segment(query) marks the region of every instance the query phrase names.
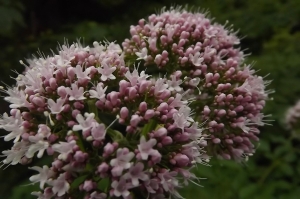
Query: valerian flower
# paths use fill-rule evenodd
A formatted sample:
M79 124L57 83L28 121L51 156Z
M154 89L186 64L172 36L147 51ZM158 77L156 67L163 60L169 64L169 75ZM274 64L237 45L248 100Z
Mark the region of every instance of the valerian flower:
M244 160L255 152L255 144L258 140L259 131L258 127L265 124L257 116L261 114L266 101L272 90L266 90L266 86L271 82L255 74L255 72L249 65L245 64L245 56L239 45L240 41L235 32L219 24L215 23L204 14L179 7L167 10L164 8L158 15L150 15L147 20L141 19L138 24L130 27L131 38L127 39L122 43L126 61L135 63L141 59L141 49L148 54L139 67L155 67L163 73L168 75L168 89L173 92L185 93L185 99L193 98L188 105L198 117L194 119L200 123L204 122L203 127L207 130L203 132L211 138L207 140L209 155L217 156L226 159L233 159L239 162ZM174 117L177 127L182 128L188 124L182 115L175 113ZM158 80L154 91L158 93L167 86ZM233 154L234 149L241 151L240 156ZM243 138L240 142L234 140L235 136Z

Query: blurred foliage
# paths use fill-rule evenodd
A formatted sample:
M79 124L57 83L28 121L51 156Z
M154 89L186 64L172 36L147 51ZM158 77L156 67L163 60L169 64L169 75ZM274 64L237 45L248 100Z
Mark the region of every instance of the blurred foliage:
M212 160L211 167L199 166L195 171L199 177L207 178L199 183L204 187L199 187L193 184L181 191L186 198L234 199L295 199L300 197L300 141L292 138L290 132L286 130L283 120L286 109L295 103L300 96L300 2L296 0L254 0L250 1L234 0L89 0L82 1L36 0L0 0L0 44L1 48L0 59L1 66L0 80L10 85L15 81L9 76L17 76L12 70L21 72L24 68L19 64L19 60L29 58L39 49L47 54L57 46L57 42L62 43L67 38L70 43L80 38L87 45L91 45L94 40L100 41L104 40L122 42L129 34L129 26L136 23L140 19L160 10L163 6L180 5L188 4L193 7L208 10L216 22L224 24L228 20L235 30L239 30L238 35L243 38L241 45L246 54L252 52L248 57L248 63L255 63L254 68L259 69L258 74L263 76L267 79L273 80L269 88L275 91L265 110L265 114L272 114L272 126L266 126L261 129L261 140L256 153L244 166L230 161L224 161ZM0 171L0 199L32 199L30 192L38 189L38 185L29 185L28 177L33 174L26 166L16 165ZM1 97L0 113L9 111L7 102L6 104ZM0 152L10 147L12 143L6 143L0 140ZM46 160L38 160L33 163L39 163Z

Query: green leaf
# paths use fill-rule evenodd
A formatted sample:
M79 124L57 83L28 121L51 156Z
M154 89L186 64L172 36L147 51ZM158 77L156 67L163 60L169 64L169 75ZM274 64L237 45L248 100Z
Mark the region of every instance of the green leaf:
M256 184L250 184L247 186L242 188L239 192L239 198L243 199L244 198L250 198L251 195L252 197L257 190L258 189L258 185Z
M108 188L110 184L110 182L109 178L104 178L100 180L97 185L97 188L103 191L103 192L107 192Z
M288 176L292 176L294 173L294 171L291 165L283 163L284 164L281 164L279 168L280 168L280 169L284 174Z
M71 183L70 188L73 189L77 189L79 186L81 184L87 179L88 175L84 175L82 176L81 176L77 178Z

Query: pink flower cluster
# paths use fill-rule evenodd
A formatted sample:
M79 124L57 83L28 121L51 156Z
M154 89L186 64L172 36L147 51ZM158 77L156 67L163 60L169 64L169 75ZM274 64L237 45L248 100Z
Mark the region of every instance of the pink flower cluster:
M262 110L269 95L272 91L266 91L266 87L270 81L264 81L262 77L255 75L255 71L248 66L244 64L244 53L237 46L240 42L236 35L231 29L227 30L224 26L214 23L202 13L195 13L179 8L172 8L166 12L163 8L161 13L157 15L154 14L148 17L148 20L143 19L139 20L138 25L130 27L131 38L124 40L123 45L126 61L143 60L143 65L167 74L169 78L172 93L180 93L184 95L185 99L193 99L190 105L194 113L194 120L204 124L208 138L208 146L205 148L209 155L215 155L221 158L239 161L246 159L255 152L255 147L253 143L258 141L259 127L265 124L263 117Z
M294 106L289 108L286 113L285 117L285 121L287 125L287 128L291 130L297 131L300 127L300 101L298 101Z
M204 14L190 12L184 9L172 8L168 11L163 10L161 14L149 16L148 21L142 19L137 26L131 26L130 31L132 37L123 41L123 50L115 43L93 43L93 47L84 47L79 43L61 45L58 54L27 60L28 66L21 61L26 68L24 73L18 75L15 86L0 90L6 94L4 99L10 103L10 114L4 113L0 118L0 128L10 132L4 136L4 141L13 141L13 147L9 150L3 151L2 165L29 164L35 157L40 158L46 155L54 157L51 165L35 166L29 168L39 173L29 178L32 183L39 183L41 191L32 193L40 199L63 198L103 199L108 198L151 198L160 199L173 197L182 198L178 192L179 188L191 182L197 184L199 179L189 170L199 163L207 164L211 155L240 162L246 159L255 152L255 144L258 140L259 127L266 124L262 110L270 92L265 89L270 82L255 74L254 70L244 63L244 53L236 46L240 43L235 33L218 24L213 24ZM151 74L145 72L147 66Z
M188 106L190 102L183 99L183 94L174 92L181 90L176 76L171 80L164 78L152 78L143 71L139 72L135 69L131 70L126 66L123 53L119 45L112 43L101 44L94 42L92 47L83 47L78 43L60 46L59 53L52 56L37 58L28 61L28 66L21 62L27 68L24 73L18 75L15 86L0 90L8 95L4 99L10 103L10 114L4 113L0 119L0 128L4 129L9 132L4 138L5 142L13 140L13 147L9 150L3 151L3 158L2 165L28 164L35 157L40 158L46 155L54 157L52 164L41 167L36 166L30 167L38 173L29 178L32 183L39 183L41 191L32 193L40 199L61 198L78 198L93 199L116 198L167 198L171 196L182 198L176 190L190 181L197 184L198 178L193 174L189 170L198 163L206 164L208 158L202 150L206 143L198 122L193 119L192 109Z

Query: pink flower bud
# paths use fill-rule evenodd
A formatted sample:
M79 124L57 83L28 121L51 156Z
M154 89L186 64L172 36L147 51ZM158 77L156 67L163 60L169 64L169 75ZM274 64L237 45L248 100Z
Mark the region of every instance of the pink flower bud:
M67 123L68 127L72 127L77 123L74 121L68 121Z
M161 103L157 108L157 110L161 112L165 110L167 110L169 105L165 102Z
M184 39L180 39L179 44L178 42L178 47L182 47L186 42L186 40Z
M218 138L214 138L213 140L212 138L212 142L215 144L218 144L222 141Z
M94 189L95 187L96 189L96 183L95 183L90 180L86 180L83 185L83 190L84 190L88 192Z
M141 120L140 116L136 115L132 115L130 122L130 125L134 127L136 127L139 123Z
M12 109L11 108L10 113L12 116L16 116L16 114L18 111L18 109ZM23 116L24 111L22 114Z
M235 136L233 139L234 141L239 143L243 142L243 138L239 136Z
M52 78L49 79L49 85L54 91L57 87L57 84L56 79L52 77Z
M160 38L161 43L163 44L167 44L167 37L164 35L163 34Z
M132 38L132 40L136 43L140 43L140 37L138 35L134 35Z
M52 134L48 137L48 141L51 143L55 142L58 138L58 136L54 134Z
M141 102L139 106L139 111L141 112L145 112L147 109L147 103L145 102Z
M157 65L161 65L160 64L162 60L162 56L159 54L157 55L156 56L154 60L154 61Z
M22 124L22 126L26 129L30 128L31 126L31 124L27 121L23 121Z
M207 73L205 76L206 83L208 83L212 80L213 76L213 74L211 73Z
M188 165L190 161L188 157L186 155L180 154L176 154L174 158L174 161L175 159L177 165L181 167L184 167Z
M162 53L162 58L165 59L168 57L168 53L165 49Z
M84 162L86 158L85 154L81 151L76 151L76 154L75 152L74 157L75 161L80 162L80 163Z
M233 99L233 95L232 94L228 94L226 97L226 101L231 101Z
M151 109L149 111L148 109L145 113L144 117L147 121L148 120L155 116L155 111Z
M211 111L208 106L205 106L203 112L204 115L206 115L210 114Z
M222 109L218 111L218 116L220 117L224 117L222 116L226 115L226 111L223 109Z
M23 133L21 136L24 141L28 140L28 139L30 135L27 133Z
M54 154L54 149L53 151L52 147L48 147L47 150L46 150L48 155L50 156Z
M54 160L56 161L52 162L52 166L56 168L56 169L60 169L63 165L63 162L60 160Z
M62 120L62 115L61 114L57 114L56 117L57 120Z
M112 91L109 96L110 96L110 100L113 106L116 106L118 102L119 97L119 93L114 91Z
M188 62L188 58L187 57L183 57L180 62L182 64L186 64L184 63Z
M75 118L76 118L77 115L81 113L79 110L75 109L72 111L72 117Z
M166 136L168 131L167 130L166 128L162 127L160 128L154 132L154 137L161 137Z
M76 72L75 73L75 68L73 67L69 67L67 70L67 75L70 80L73 80L75 76Z
M114 147L111 143L107 143L104 148L104 153L108 155L112 154L114 151Z
M167 136L163 138L161 142L163 145L169 145L173 143L173 141L171 137Z
M213 120L214 121L210 121L209 124L210 127L215 127L217 124L217 122Z
M148 39L149 45L149 49L153 50L151 51L156 51L157 49L156 45L157 41L157 37L153 36L155 37L151 37Z
M136 97L137 91L134 87L130 87L129 90L129 99L134 99Z
M124 94L126 90L130 85L130 83L124 80L121 80L119 83L119 85L120 89L119 87L120 94Z
M28 158L25 156L20 160L20 164L24 165L28 164L32 162L32 158Z
M105 162L102 163L98 166L97 171L100 173L104 173L108 171L109 167L109 165Z
M22 115L25 120L31 120L32 118L31 114L28 112L22 112ZM11 115L13 115L12 112Z
M122 107L120 111L120 116L122 119L126 119L128 116L129 112L127 107Z
M77 101L76 102L75 101L73 105L76 109L80 109L84 108L84 105L81 103Z
M60 81L64 79L64 77L63 73L59 70L56 72L56 76L55 76L58 81Z
M225 139L225 142L228 144L233 144L233 140L231 139Z
M221 94L217 97L217 102L222 102L224 99L225 101L226 95L223 93Z
M70 104L65 104L64 107L63 112L69 112L71 108Z
M149 81L143 81L140 83L139 92L139 93L143 93L146 92L147 88L148 90L149 85Z
M230 155L226 153L222 153L221 155L223 159L224 158L226 160L230 160L231 158L231 156Z
M244 110L244 107L240 105L238 106L234 109L236 112L240 112Z
M65 87L63 86L61 86L57 88L57 93L60 97L64 99L67 95L67 92Z

